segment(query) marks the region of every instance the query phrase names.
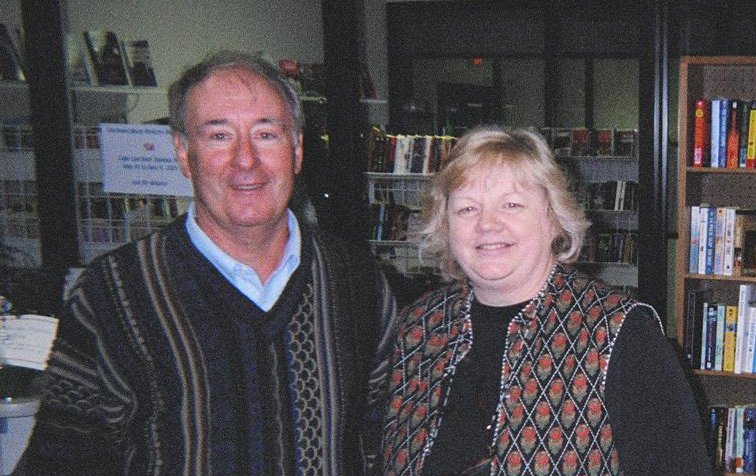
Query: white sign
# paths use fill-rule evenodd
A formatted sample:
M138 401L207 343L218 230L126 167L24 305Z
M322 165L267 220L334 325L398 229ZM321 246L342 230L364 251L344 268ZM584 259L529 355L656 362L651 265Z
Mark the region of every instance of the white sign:
M31 315L0 315L0 367L7 365L43 370L46 368L53 342L57 332L58 319L46 316Z
M147 194L178 196L193 196L191 182L181 174L176 160L169 126L161 125L114 124L100 124L104 191L114 193Z

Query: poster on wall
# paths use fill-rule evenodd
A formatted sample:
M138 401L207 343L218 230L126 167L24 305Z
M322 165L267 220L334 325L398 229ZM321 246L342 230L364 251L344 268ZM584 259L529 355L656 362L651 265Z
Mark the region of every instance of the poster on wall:
M177 196L193 196L191 182L182 175L176 160L169 125L118 124L100 123L104 191L111 193L147 194Z

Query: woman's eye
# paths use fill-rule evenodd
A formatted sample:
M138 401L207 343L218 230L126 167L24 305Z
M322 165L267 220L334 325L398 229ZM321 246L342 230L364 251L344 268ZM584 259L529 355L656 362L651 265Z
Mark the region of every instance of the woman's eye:
M459 208L457 213L461 215L468 215L474 212L475 211L475 207L471 206L467 206Z

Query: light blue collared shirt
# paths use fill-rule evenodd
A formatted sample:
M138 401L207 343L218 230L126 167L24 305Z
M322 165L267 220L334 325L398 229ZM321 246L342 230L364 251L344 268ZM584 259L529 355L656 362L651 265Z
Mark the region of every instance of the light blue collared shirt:
M191 203L187 211L186 229L193 244L226 278L229 282L258 306L265 311L269 311L278 300L293 273L300 264L301 250L301 232L297 221L292 211L287 209L287 220L289 232L289 236L285 247L282 261L269 278L267 284L263 284L255 270L233 258L216 245L198 225L195 218L195 204Z

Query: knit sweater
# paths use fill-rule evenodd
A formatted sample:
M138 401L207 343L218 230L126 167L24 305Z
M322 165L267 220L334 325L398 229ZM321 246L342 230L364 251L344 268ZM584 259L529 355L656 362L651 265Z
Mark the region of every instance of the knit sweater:
M49 367L51 381L27 455L31 474L331 474L363 474L377 442L377 423L381 417L386 350L393 313L393 298L370 256L320 232L303 230L302 260L278 302L269 312L264 312L235 289L190 243L182 217L165 229L96 260L82 276L65 307Z

